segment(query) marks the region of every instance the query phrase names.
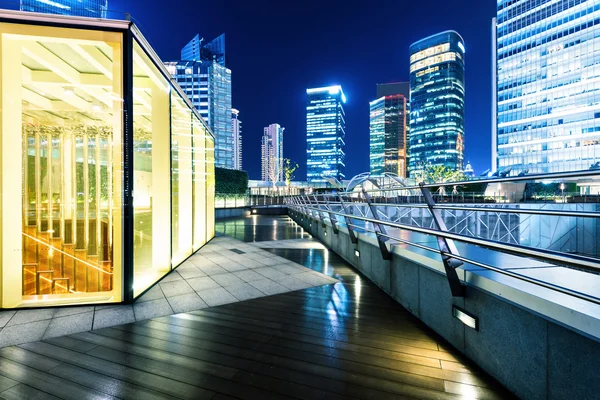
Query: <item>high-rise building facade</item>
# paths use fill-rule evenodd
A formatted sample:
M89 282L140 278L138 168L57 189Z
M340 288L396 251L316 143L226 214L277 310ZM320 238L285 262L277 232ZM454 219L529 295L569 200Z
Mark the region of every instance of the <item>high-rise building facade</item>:
M165 62L166 67L182 88L208 124L216 137L215 152L216 166L231 169L235 168L234 136L232 122L231 70L225 67L225 36L221 35L209 43L203 44L203 40L197 34L182 50L181 54L182 60L173 62Z
M26 11L53 14L99 18L106 18L106 15L108 7L108 0L24 0L20 0L20 11Z
M306 93L307 101L306 109L307 117L307 181L312 182L326 182L326 178L335 178L341 181L345 178L345 155L344 151L345 141L345 115L343 105L347 100L340 85L307 89Z
M232 126L234 145L233 144L234 158L234 162L233 169L242 170L242 122L239 118L239 110L235 109L232 109Z
M495 93L494 110L496 125L493 165L499 170L511 169L511 174L517 174L526 170L530 173L540 173L587 169L600 160L600 98L597 93L600 88L600 57L597 50L600 45L600 1L532 0L497 0L497 17L494 22L495 54Z
M464 74L464 56L465 50L463 38L456 31L446 31L428 37L414 43L410 47L410 103L409 170L412 177L427 166L445 166L458 172L463 169L464 155L464 107L465 97Z
M264 181L277 182L284 181L283 158L283 133L285 129L275 122L264 128L264 132L261 141L262 180Z
M387 172L395 174L401 177L407 177L407 116L407 99L409 95L408 83L398 83L377 85L377 93L380 97L374 101L370 102L370 173L376 175L382 175Z

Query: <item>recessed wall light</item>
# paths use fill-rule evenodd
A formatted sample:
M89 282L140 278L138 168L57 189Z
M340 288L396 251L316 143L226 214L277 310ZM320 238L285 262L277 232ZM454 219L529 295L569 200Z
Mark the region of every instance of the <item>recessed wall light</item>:
M453 305L452 310L453 317L457 318L459 320L464 324L469 327L475 330L478 330L478 319L459 308Z
M359 250L355 249L354 251L354 255L357 257L360 257L360 253Z

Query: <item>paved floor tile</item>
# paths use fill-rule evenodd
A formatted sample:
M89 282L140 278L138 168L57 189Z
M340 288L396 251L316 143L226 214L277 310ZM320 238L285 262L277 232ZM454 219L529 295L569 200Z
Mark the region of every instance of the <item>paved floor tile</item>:
M232 273L229 273L225 274L213 275L211 278L215 281L222 286L227 286L235 284L240 284L244 282L244 281Z
M255 280L259 280L264 279L264 276L255 272L254 270L246 269L248 270L237 271L232 273L241 279L246 282L249 282Z
M93 329L98 329L112 326L125 324L135 322L135 319L132 305L126 305L113 308L95 311Z
M177 271L185 280L198 277L206 276L206 274L196 266L192 266L192 267L181 268L181 267L177 269Z
M0 347L24 343L34 341L41 340L45 331L48 327L51 320L47 319L47 320L33 322L11 326L7 326L0 331Z
M218 274L227 273L228 271L221 267L215 264L216 265L209 266L197 267L208 276L210 276Z
M166 299L160 299L151 301L133 304L133 309L136 321L148 319L173 314L173 311L170 306Z
M225 289L236 297L236 298L241 301L261 297L265 296L265 294L254 287L248 283L240 283L242 284L237 284L225 287Z
M78 307L71 307L59 308L54 315L53 318L57 318L62 317L79 314L90 312L94 312L95 308L94 306L82 306Z
M199 277L201 278L197 278L191 279L187 281L190 286L197 292L199 292L205 290L212 289L220 287L220 285L212 279L209 277Z
M159 283L159 285L153 287L136 300L136 303L140 303L143 302L156 300L160 299L164 299L164 295ZM162 281L161 284L163 284Z
M286 274L285 273L271 267L264 267L262 268L257 268L253 270L255 272L264 276L265 277L269 278L274 279L281 276L285 276Z
M164 283L160 283L160 287L167 298L168 297L175 296L187 293L194 292L185 279L180 281L175 281Z
M215 306L234 302L239 301L233 295L223 288L219 287L220 288L210 289L204 290L198 293L202 299L210 306Z
M161 280L160 283L172 282L174 281L181 280L183 279L175 269L174 271L172 271Z
M6 327L38 321L44 320L48 320L52 318L56 312L56 308L45 308L47 309L25 310L19 310L10 320L6 325Z
M229 272L233 272L247 269L247 267L242 264L236 262L230 261L232 262L220 264L221 267Z
M55 318L51 322L43 337L44 339L66 335L80 332L91 331L94 317L94 312L92 311L78 314Z
M0 328L3 328L9 321L14 315L17 312L15 311L0 311Z
M175 313L182 313L209 307L195 292L178 296L174 296L167 299L171 307Z
M276 294L287 292L289 291L289 289L269 279L264 278L266 279L249 282L248 283L267 295L271 295Z
M305 281L296 278L295 275L288 275L276 279L277 283L282 285L291 290L297 290L309 288L314 286L314 285Z

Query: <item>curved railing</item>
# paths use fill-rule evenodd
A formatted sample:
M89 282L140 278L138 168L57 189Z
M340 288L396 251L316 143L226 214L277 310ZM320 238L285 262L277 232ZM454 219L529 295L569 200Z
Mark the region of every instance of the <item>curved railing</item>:
M337 226L346 226L352 242L356 243L356 233L370 234L377 238L384 258L389 257L390 245L400 243L440 255L454 296L463 296L464 283L456 275L456 269L465 263L600 305L600 287L597 293L584 292L558 284L519 273L504 266L478 260L460 254L453 242L474 246L492 251L535 260L555 266L560 266L595 275L600 274L600 244L597 237L600 233L600 171L596 170L467 181L415 185L393 188L378 188L367 183L349 192L301 195L288 198L289 212L316 219L323 223L327 220L337 233ZM478 185L479 197L483 198L490 185L510 185L517 183L522 193L512 196L511 201L462 204L460 196L442 195L431 192L441 187L468 190ZM424 244L401 233L407 232L436 238L437 248ZM544 203L540 204L532 193L532 188L543 190L546 195Z

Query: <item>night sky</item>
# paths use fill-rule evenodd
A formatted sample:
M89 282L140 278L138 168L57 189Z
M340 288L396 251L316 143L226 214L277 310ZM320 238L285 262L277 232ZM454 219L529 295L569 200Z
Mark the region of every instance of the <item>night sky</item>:
M348 99L346 106L346 174L348 178L369 169L369 101L375 100L377 83L409 80L409 45L422 38L451 28L461 33L466 45L466 149L465 160L471 162L477 174L491 166L491 20L495 15L496 0L380 0L376 1L338 0L179 0L170 2L163 0L109 0L109 9L129 12L160 57L165 61L179 59L181 48L197 33L208 41L225 31L228 67L232 70L233 94L233 107L239 109L243 127L243 166L251 179L260 179L260 140L265 126L275 122L284 126L284 156L301 165L294 180L306 180L305 88L341 84Z

